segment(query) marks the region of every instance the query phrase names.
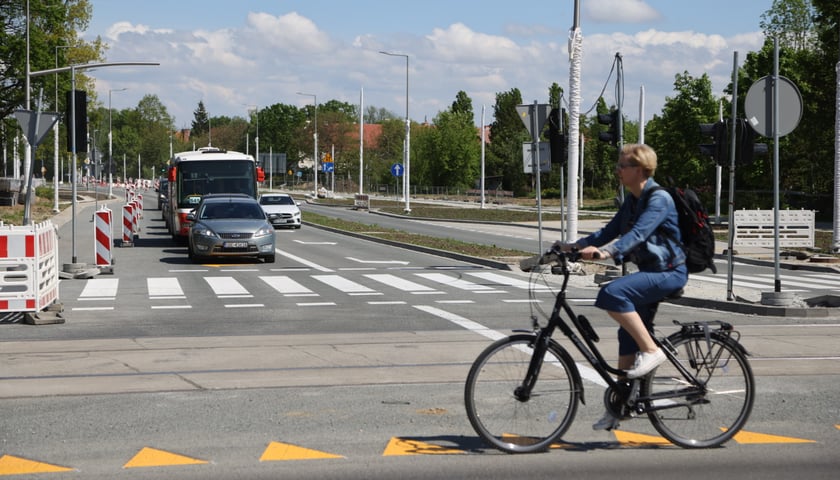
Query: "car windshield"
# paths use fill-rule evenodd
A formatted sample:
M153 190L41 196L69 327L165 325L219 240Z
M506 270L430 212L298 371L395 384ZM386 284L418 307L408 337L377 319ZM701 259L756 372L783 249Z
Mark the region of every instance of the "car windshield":
M293 205L294 203L293 199L288 196L262 196L259 202L263 205Z
M265 219L265 214L258 205L250 203L229 202L227 203L212 203L205 205L199 217L201 220L224 219Z

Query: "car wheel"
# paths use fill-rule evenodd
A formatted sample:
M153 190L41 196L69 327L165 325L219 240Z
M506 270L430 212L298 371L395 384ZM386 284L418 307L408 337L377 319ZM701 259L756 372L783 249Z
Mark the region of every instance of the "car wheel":
M275 255L269 255L264 257L263 258L265 263L275 263Z
M193 252L192 248L188 245L188 257L191 262L196 263L200 263L201 259L198 255Z
M301 227L301 225L297 225L296 224L295 229L300 229Z

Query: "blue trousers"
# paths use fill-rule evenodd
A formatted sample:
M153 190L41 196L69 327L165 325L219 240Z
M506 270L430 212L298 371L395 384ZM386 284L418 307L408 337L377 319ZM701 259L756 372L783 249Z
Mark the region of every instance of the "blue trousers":
M648 329L652 328L657 305L661 299L685 286L688 279L688 272L685 265L681 265L671 270L656 272L639 271L619 278L609 283L600 290L595 303L596 307L609 311L623 313L637 311ZM639 352L639 347L629 334L624 328L619 328L618 336L619 344L619 355L631 355Z

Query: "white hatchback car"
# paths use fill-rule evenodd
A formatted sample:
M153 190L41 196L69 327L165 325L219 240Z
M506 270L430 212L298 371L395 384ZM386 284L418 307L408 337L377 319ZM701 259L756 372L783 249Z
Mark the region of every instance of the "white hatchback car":
M299 203L292 198L290 194L276 193L268 193L260 196L259 203L267 215L270 223L275 227L292 227L297 229L301 228L301 213L299 207Z

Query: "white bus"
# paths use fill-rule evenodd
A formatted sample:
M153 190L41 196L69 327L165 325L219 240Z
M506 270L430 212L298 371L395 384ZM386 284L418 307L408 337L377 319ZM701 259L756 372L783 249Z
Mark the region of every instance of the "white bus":
M205 147L194 151L176 153L170 161L167 177L169 182L169 205L166 222L170 233L175 240L184 240L188 236L190 224L186 219L187 214L197 205L204 194L237 193L245 194L256 199L258 195L258 182L264 182L264 172L256 163L254 157L238 152L226 151L211 147Z

